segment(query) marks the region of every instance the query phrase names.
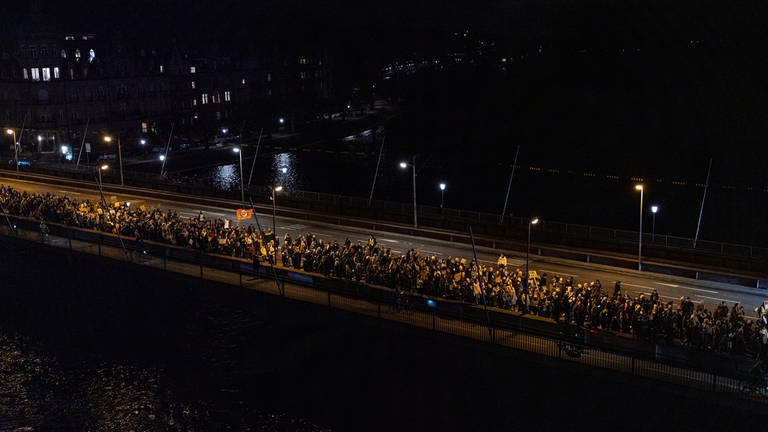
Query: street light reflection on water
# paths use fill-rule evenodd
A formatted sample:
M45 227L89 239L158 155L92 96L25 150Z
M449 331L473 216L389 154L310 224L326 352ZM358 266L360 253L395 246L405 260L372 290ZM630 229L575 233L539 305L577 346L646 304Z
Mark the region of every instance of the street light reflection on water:
M252 186L269 185L281 185L287 190L301 189L301 183L298 174L296 156L291 153L285 152L267 156L271 159L268 166L264 166L265 161L257 160L252 180ZM238 190L240 181L238 163L233 163L214 167L210 171L210 183L215 189L225 191ZM244 167L243 177L247 184L252 162L252 158L243 161Z
M280 153L274 155L272 162L271 176L273 180L271 184L279 185L283 186L286 190L293 190L300 189L301 187L296 170L296 158L294 154L286 152Z
M224 190L226 191L235 189L239 187L239 172L238 174L237 164L228 164L226 165L221 165L214 168L212 174L212 185L218 190Z

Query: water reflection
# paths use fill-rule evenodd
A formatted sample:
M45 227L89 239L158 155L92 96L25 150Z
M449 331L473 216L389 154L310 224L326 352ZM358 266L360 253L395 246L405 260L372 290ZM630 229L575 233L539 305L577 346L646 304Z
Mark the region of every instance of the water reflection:
M227 191L231 190L238 189L240 180L238 164L229 164L215 167L212 172L211 179L212 185L218 190L223 190Z
M274 155L270 172L271 184L283 186L286 191L301 189L302 187L297 170L296 156L292 153L285 152L283 153L279 153Z

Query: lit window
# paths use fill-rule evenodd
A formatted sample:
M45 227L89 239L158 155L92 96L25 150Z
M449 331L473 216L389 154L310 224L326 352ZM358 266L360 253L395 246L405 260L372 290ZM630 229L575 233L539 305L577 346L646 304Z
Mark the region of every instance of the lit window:
M55 79L59 79L60 77L60 72L59 67L54 67L53 70L53 78Z
M60 54L61 56L61 58L67 58L67 54L65 49L62 49Z
M74 36L65 36L65 40L66 40L70 41L75 39Z
M267 82L271 82L272 81L272 77L271 73L268 72L266 76L266 80Z
M142 121L141 126L142 133L148 133L148 124L147 122L143 122Z
M24 68L23 71L23 77L25 80L29 79L29 74L27 68Z
M164 73L164 65L160 65L159 67L160 73Z
M196 88L196 83L195 81L191 81L191 88L194 89Z
M203 93L201 97L202 101L201 99L202 104L208 104L208 95L207 93Z
M306 72L302 71L301 73L300 71L299 78L303 80L306 79L307 75Z
M45 81L50 81L51 79L50 68L49 68L45 67L47 68L42 68L42 80Z
M39 69L37 68L31 68L31 76L33 81L38 81L40 80L40 76Z
M304 65L310 64L307 58L300 58L299 60L299 64Z
M89 52L89 62L92 62L95 58L96 57L95 52L93 49L90 49Z
M191 74L195 74L196 72L196 68L195 66L191 66L190 68L190 72Z
M231 100L231 92L229 91L225 91L224 94L224 98L226 102L230 102Z
M76 49L75 52L75 57L76 59L80 59L81 55L81 53L79 49Z
M197 101L196 99L192 99L191 105L193 106L197 106Z
M221 101L220 95L217 91L216 93L212 94L212 103L220 103Z

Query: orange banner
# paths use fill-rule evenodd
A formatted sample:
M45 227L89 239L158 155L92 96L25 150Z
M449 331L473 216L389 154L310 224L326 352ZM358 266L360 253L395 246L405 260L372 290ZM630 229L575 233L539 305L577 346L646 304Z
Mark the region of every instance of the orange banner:
M248 219L252 218L253 209L238 209L237 208L236 213L237 220L241 220Z

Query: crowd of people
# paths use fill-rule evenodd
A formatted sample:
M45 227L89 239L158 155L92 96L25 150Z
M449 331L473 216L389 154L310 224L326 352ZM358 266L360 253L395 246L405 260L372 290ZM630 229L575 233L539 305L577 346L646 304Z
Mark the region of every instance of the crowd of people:
M599 281L579 282L570 277L531 273L507 265L506 258L502 255L496 264L488 265L458 257L439 258L425 255L413 249L399 255L378 243L373 234L367 243L326 241L310 233L293 238L286 233L281 243L272 232L265 232L249 224L233 225L222 219L207 220L201 211L198 217L183 218L177 212L133 206L126 202L82 201L68 196L30 193L0 185L0 210L9 214L136 238L140 242L148 240L229 256L247 258L323 275L390 287L396 294L417 293L532 314L581 327L620 332L651 340L682 344L701 349L748 354L761 358L768 354L768 312L762 304L757 310L758 320L747 319L744 308L738 304L728 307L724 302L711 310L686 298L676 301L662 301L658 293L631 295L617 282L606 290Z

